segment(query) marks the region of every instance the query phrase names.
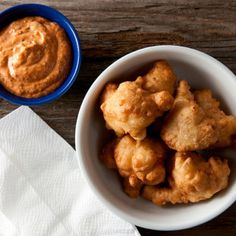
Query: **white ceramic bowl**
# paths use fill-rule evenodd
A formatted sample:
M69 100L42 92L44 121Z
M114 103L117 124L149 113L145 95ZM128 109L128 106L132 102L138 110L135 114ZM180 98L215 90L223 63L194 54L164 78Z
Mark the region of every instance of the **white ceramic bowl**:
M234 74L221 63L215 59L199 51L185 47L171 46L157 46L145 48L131 53L121 58L108 67L96 80L90 88L84 99L78 116L76 128L76 147L79 165L87 182L95 194L107 208L120 217L133 224L146 228L158 230L176 230L188 228L201 224L215 217L221 213L236 201L236 156L232 162L232 173L230 177L230 185L226 190L216 195L212 199L195 204L159 207L141 198L134 200L130 198L122 191L120 183L115 172L105 168L99 160L99 154L103 140L104 134L106 132L103 119L99 111L99 106L98 99L104 86L107 82L122 78L123 80L133 78L137 75L137 71L158 59L165 59L171 64L179 79L187 79L193 88L210 88L216 97L220 98L223 103L227 107L227 111L236 116L236 78ZM227 156L232 158L232 153L227 153Z

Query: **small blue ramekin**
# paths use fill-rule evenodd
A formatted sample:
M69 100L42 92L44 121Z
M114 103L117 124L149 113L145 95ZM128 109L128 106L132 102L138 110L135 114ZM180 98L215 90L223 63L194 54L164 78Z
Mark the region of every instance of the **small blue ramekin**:
M53 92L46 96L31 99L27 98L23 98L12 94L5 89L0 84L0 97L14 104L23 105L39 105L51 102L51 101L55 100L64 94L72 85L76 79L78 75L80 67L81 61L81 53L80 42L79 37L76 30L72 24L63 14L56 10L50 7L44 5L38 4L19 4L21 5L16 5L5 10L0 13L0 29L1 29L8 24L17 19L28 16L40 16L45 18L51 21L58 23L66 32L71 44L73 53L73 59L70 72L66 80Z

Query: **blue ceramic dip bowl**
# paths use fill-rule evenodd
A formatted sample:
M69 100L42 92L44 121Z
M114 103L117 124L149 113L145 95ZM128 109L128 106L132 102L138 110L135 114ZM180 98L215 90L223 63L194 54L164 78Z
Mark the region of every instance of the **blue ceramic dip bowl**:
M45 18L60 25L66 32L71 44L73 54L73 58L70 72L65 80L56 90L49 94L45 96L37 98L25 98L14 95L9 92L0 85L0 98L4 99L14 104L23 105L39 105L51 102L51 101L55 100L64 94L72 85L76 79L78 75L80 67L81 61L81 54L80 43L78 35L75 28L72 24L63 14L56 10L50 7L44 5L38 4L19 4L21 5L16 5L5 10L0 13L0 29L12 22L20 18L28 16L40 16Z

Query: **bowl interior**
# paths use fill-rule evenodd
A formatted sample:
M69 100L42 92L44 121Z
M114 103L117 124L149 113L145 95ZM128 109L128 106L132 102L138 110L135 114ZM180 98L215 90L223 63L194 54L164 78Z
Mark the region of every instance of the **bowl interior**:
M53 92L46 96L38 98L31 98L33 99L19 97L10 93L6 90L0 85L0 97L1 97L11 102L16 104L29 105L37 105L46 103L56 99L63 94L70 88L77 76L79 71L81 60L81 56L79 38L75 29L66 17L62 14L56 10L50 7L44 5L38 4L22 4L11 7L0 13L0 29L17 19L29 16L40 16L57 23L64 29L71 43L73 56L71 69L69 74L66 80Z
M236 199L236 165L235 152L231 151L224 151L223 154L231 160L231 167L232 173L230 177L230 184L228 188L209 200L195 204L159 207L154 205L150 202L139 198L135 200L131 199L122 191L120 182L116 173L103 166L99 160L99 154L107 132L105 128L105 124L99 109L99 96L103 88L107 81L133 79L144 70L149 67L152 62L159 59L165 59L171 64L179 79L184 79L188 81L193 88L210 88L213 92L215 96L221 100L228 112L236 116L236 109L235 105L236 97L236 81L233 74L220 63L205 54L187 48L170 46L161 46L149 48L135 52L124 57L116 62L103 72L91 87L85 98L81 108L77 123L76 139L76 143L80 165L90 185L97 195L112 211L134 224L151 229L162 230L174 230L186 228L194 226L209 220L219 214L232 204Z

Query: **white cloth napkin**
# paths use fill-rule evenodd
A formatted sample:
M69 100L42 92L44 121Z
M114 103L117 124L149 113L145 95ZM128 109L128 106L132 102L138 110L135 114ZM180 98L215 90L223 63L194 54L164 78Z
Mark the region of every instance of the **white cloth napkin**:
M37 115L29 108L24 106L19 108L0 120L0 236L85 236L89 235L94 236L138 236L139 234L135 226L128 223L115 216L101 205L82 179L73 148L54 131Z

